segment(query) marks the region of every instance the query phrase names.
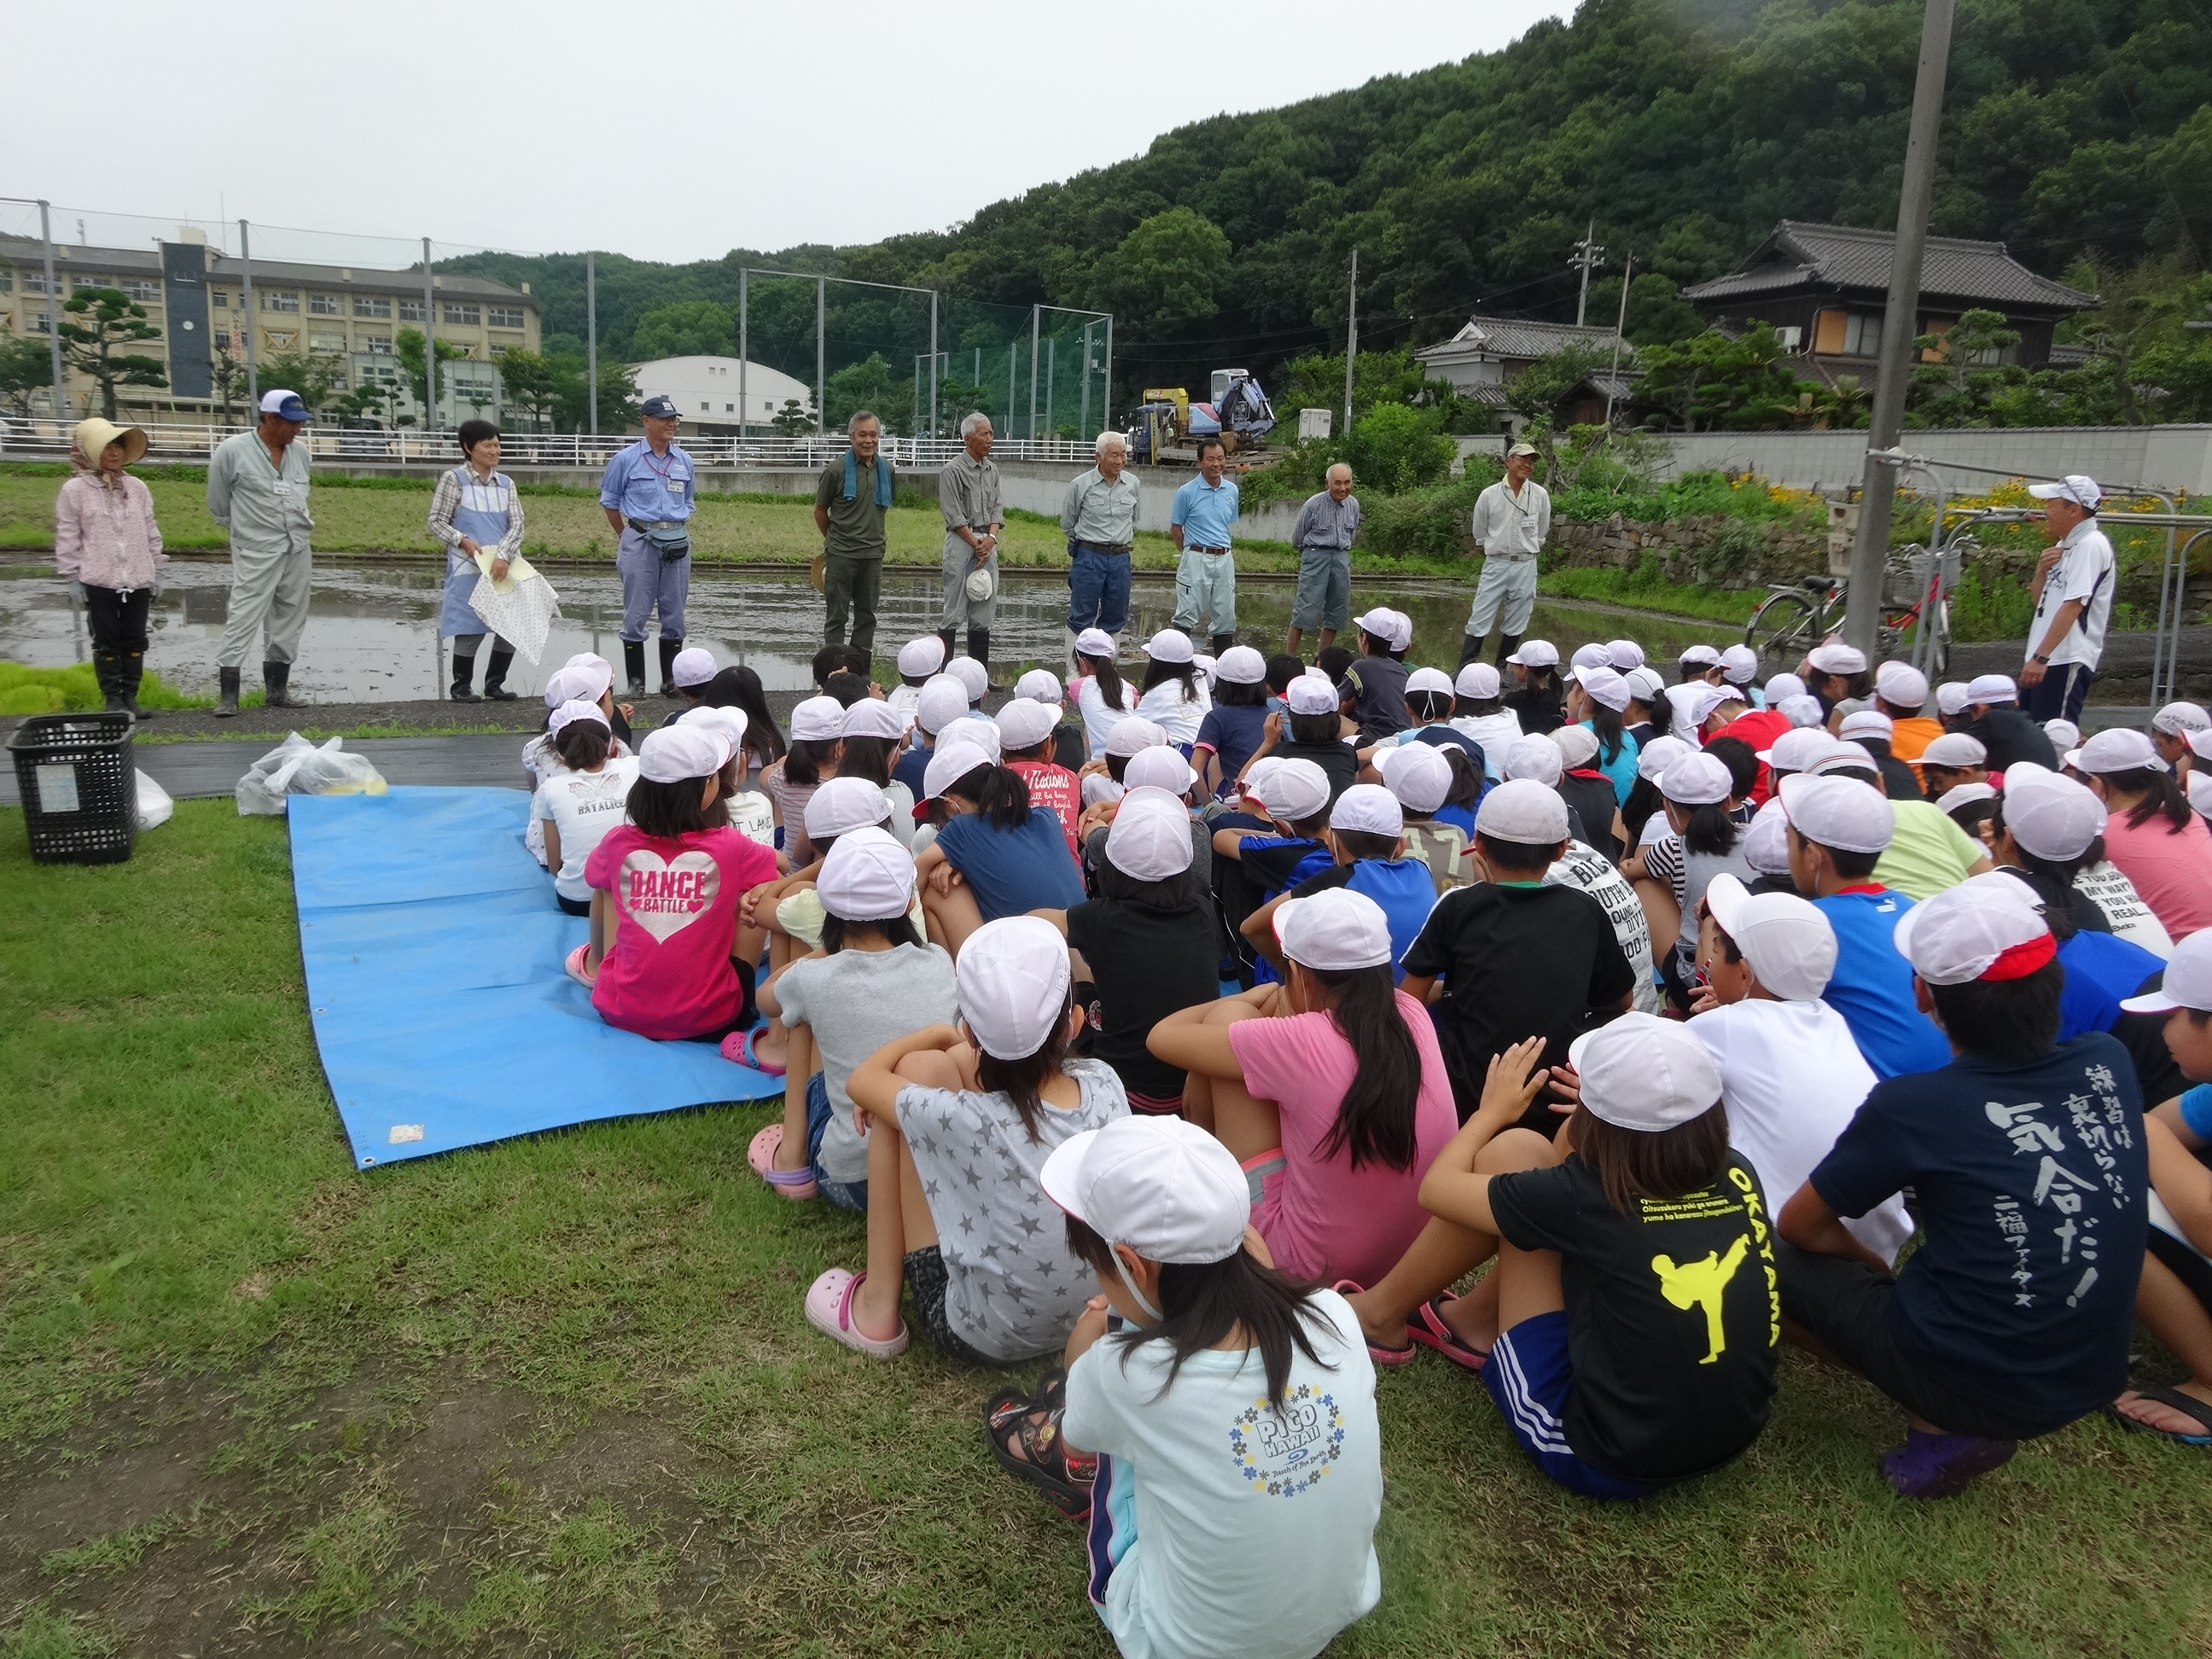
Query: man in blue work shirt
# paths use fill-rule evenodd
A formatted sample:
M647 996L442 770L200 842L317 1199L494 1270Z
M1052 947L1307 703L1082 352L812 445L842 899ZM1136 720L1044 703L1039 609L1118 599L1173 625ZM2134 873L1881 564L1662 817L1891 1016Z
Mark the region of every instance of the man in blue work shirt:
M646 695L646 627L659 606L661 696L673 697L672 664L684 642L685 609L691 565L688 522L695 509L695 467L689 454L674 442L679 416L672 398L657 395L646 399L641 412L646 437L614 454L603 474L599 499L611 528L618 533L617 562L623 594L623 646L629 693L634 697Z
M1231 526L1240 514L1237 484L1224 479L1225 447L1218 436L1200 440L1198 459L1200 475L1177 489L1171 511L1170 536L1180 552L1173 626L1188 634L1197 635L1203 621L1209 628L1212 650L1217 656L1235 643L1235 573L1231 547Z

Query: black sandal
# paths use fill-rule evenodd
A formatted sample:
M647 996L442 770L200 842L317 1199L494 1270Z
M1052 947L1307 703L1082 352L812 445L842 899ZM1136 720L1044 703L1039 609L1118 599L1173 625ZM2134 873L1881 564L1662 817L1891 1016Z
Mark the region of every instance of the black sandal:
M2107 1404L2103 1409L2126 1430L2154 1435L2181 1444L2201 1448L2212 1446L2212 1406L2170 1387L2153 1387L2133 1389L2138 1397L2184 1413L2203 1425L2203 1432L2196 1434L2160 1429L2134 1418L2118 1409L2117 1404Z
M1060 1407L1045 1405L1018 1389L1006 1389L994 1395L986 1408L986 1429L994 1458L1007 1472L1037 1486L1059 1511L1074 1520L1087 1520L1091 1511L1096 1459L1069 1460L1060 1432ZM1036 1419L1039 1412L1046 1413L1042 1424Z

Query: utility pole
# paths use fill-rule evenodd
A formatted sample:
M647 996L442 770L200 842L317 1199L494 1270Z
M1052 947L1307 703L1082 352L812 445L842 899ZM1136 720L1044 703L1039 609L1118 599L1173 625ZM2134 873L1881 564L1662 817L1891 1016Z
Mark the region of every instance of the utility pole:
M1876 653L1884 578L1898 470L1888 453L1898 444L1907 389L1908 368L1933 190L1942 103L1955 0L1925 0L1922 42L1904 167L1896 235L1879 356L1856 532L1852 554L1844 633L1846 641L1867 654L1870 664Z
M1037 436L1037 412L1041 307L1033 302L1032 312L1031 366L1030 386L1028 436L1033 443Z
M58 425L66 431L69 410L58 329L60 325L60 303L50 222L50 205L42 198L38 204L40 209L51 379L52 389L52 411Z
M251 259L248 222L243 218L239 222L240 234L240 258L242 280L241 303L245 314L245 349L248 383L249 423L258 422L258 352L257 343L258 330Z
M934 439L937 435L939 405L939 362L938 325L938 293L931 290L930 337L929 407L927 431L929 437Z
M595 252L586 252L587 379L588 429L592 436L599 434L599 388L597 358Z
M1605 424L1609 432L1614 402L1613 386L1618 380L1620 360L1624 338L1626 313L1633 264L1633 252L1631 247L1625 260L1620 304L1606 404Z
M1347 334L1343 433L1343 437L1348 440L1352 431L1357 344L1357 319L1356 315L1358 252L1356 246L1351 254L1347 308Z
M740 311L738 411L739 416L738 442L741 447L746 435L749 414L748 386L749 345L749 270L741 267L739 289Z
M423 418L423 428L426 433L437 430L437 360L435 353L435 312L430 238L422 238L426 386L427 401Z
M818 435L826 433L826 379L825 375L826 298L826 276L817 276L817 428Z
M1592 269L1603 263L1605 249L1594 240L1594 218L1588 222L1584 239L1573 245L1577 252L1569 262L1571 268L1578 267L1580 271L1580 287L1577 307L1577 326L1585 325L1589 275Z

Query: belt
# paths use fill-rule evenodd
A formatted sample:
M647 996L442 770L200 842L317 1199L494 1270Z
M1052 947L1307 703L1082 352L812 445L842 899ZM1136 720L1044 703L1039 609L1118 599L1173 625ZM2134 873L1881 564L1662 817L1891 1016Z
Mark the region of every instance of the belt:
M1228 554L1231 550L1225 545L1217 546L1192 544L1187 544L1183 550L1210 554Z
M684 528L688 520L671 520L647 521L627 517L624 521L630 528L641 533L652 529Z
M1350 550L1348 546L1331 546L1318 544L1306 544L1297 549L1299 552L1319 551L1328 553L1348 553Z
M1514 563L1533 562L1539 556L1535 554L1504 553L1490 554L1486 552L1486 557L1502 562L1510 562Z
M1078 538L1071 538L1076 546L1085 547L1097 552L1124 556L1131 551L1131 544L1105 544L1089 541Z

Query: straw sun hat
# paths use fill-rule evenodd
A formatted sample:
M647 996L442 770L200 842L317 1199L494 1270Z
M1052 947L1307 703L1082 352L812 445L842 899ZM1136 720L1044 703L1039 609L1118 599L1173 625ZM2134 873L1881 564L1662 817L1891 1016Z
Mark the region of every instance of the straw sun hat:
M72 430L72 442L88 464L97 466L106 447L118 441L125 445L125 465L136 463L144 455L149 444L148 435L141 428L121 428L101 417L94 416L79 422Z

